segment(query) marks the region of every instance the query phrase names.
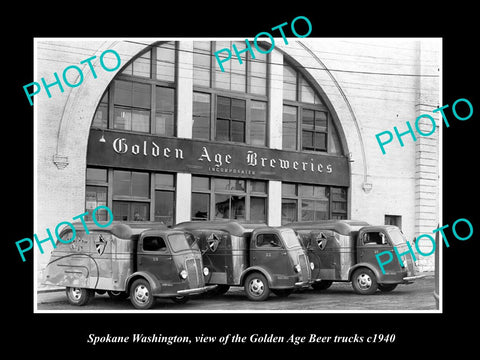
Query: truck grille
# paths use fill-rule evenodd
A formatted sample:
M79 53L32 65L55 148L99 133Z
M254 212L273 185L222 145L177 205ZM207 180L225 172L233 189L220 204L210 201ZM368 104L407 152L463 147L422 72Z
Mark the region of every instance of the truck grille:
M299 264L301 268L301 273L302 277L301 281L308 281L310 278L310 271L309 264L307 260L307 256L304 254L300 255L299 256Z
M196 260L192 258L193 259L187 259L186 262L186 269L188 273L188 277L190 286L190 288L197 288L204 285L202 285L201 272L201 265L199 260L198 259Z

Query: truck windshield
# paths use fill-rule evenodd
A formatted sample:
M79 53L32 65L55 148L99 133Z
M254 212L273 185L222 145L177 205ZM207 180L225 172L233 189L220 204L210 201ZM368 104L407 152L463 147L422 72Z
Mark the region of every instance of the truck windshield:
M287 248L293 248L291 247L301 246L296 234L295 233L292 229L286 229L281 232L282 236L283 239Z
M172 234L168 236L169 241L173 251L177 252L185 250L189 250L191 249L184 234Z
M394 227L391 228L387 228L387 231L392 241L394 246L400 245L406 243L406 239L404 234L401 232L399 228Z

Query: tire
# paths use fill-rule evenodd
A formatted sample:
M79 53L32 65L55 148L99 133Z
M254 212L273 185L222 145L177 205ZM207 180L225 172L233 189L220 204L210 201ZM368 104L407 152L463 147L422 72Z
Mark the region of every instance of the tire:
M332 285L333 281L329 280L321 280L321 281L313 283L312 286L313 289L318 290L323 290L327 289Z
M367 268L359 268L353 273L352 280L352 285L354 290L357 294L366 295L371 295L375 293L378 287L378 284L375 276L373 272Z
M175 297L172 297L171 300L176 303L179 304L186 304L184 303L188 302L189 298L188 296L179 296Z
M293 291L293 289L272 289L271 291L277 296L283 298L288 297Z
M150 284L147 280L143 279L136 279L133 283L130 289L130 300L134 307L142 310L149 309L154 305L155 299L152 294Z
M113 291L109 290L108 292L107 290L108 295L111 299L115 301L119 301L124 300L128 298L128 293L123 291Z
M394 290L397 286L399 284L378 284L378 288L383 292L390 292Z
M253 301L265 301L268 297L270 293L270 290L267 279L260 273L256 272L247 276L244 285L245 291L248 298Z
M67 287L66 290L66 294L68 302L73 305L80 306L86 305L91 299L94 295L94 291L90 289L80 288L71 287Z

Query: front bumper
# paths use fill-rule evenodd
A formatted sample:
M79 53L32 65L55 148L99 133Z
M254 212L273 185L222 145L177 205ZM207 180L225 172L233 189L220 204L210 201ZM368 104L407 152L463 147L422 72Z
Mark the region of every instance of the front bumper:
M207 291L211 290L217 287L217 285L208 285L210 286L205 286L203 287L190 289L178 290L177 293L179 295L185 296L186 295L191 295L203 293Z
M301 282L296 282L295 284L295 288L300 288L309 287L312 283L312 281L299 281Z
M402 279L404 284L410 284L414 282L416 280L424 277L427 275L417 275L413 276L409 276L405 277Z

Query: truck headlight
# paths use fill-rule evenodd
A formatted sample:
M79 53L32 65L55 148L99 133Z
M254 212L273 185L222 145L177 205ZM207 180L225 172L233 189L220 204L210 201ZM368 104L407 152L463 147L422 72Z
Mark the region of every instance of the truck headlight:
M313 262L310 262L310 266L311 270L315 270L314 269L315 266Z
M294 266L294 270L298 273L302 272L301 271L301 268L299 264L297 264Z
M181 274L179 274L182 279L186 279L188 275L187 271L184 269L179 273Z
M204 276L208 276L209 274L209 270L206 266L205 268L204 266L203 271Z

